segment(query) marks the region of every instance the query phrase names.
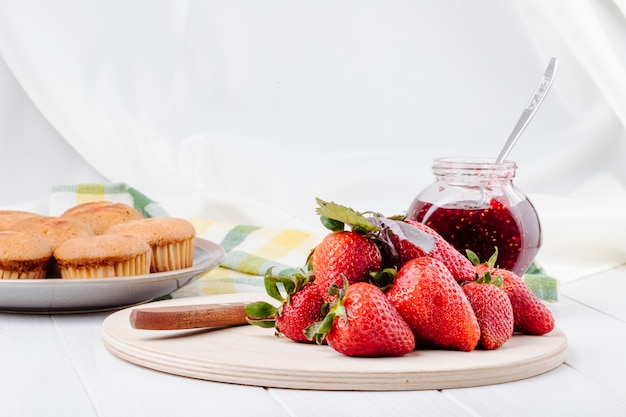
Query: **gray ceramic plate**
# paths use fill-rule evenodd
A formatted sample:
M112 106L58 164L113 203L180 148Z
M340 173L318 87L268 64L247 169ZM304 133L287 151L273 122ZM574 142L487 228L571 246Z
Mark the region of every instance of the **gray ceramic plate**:
M220 246L205 239L196 238L193 266L182 270L128 277L106 278L79 280L47 279L41 280L0 280L0 311L40 313L62 313L110 310L143 303L168 294L188 284L200 273L215 268L224 260L225 252Z

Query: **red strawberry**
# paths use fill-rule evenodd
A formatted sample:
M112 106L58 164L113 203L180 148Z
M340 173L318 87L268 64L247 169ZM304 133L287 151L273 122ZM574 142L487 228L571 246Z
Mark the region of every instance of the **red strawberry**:
M555 323L552 313L548 308L531 290L521 277L511 271L493 267L488 264L480 264L475 266L477 274L480 276L488 272L493 277L502 276L503 283L502 287L509 298L513 309L514 321L514 331L531 335L541 335L546 334L553 330Z
M270 269L265 277L265 286L269 295L281 302L280 306L276 307L266 302L258 302L245 305L249 323L268 328L275 328L277 333L297 342L311 343L303 331L312 324L323 319L325 315L325 301L321 294L317 285L311 282L313 277L308 274L294 274L287 277L273 276ZM283 295L279 290L277 285L280 281L287 294Z
M410 328L379 288L367 282L361 282L348 285L346 281L345 291L339 295L325 320L312 327L310 335L319 342L325 339L330 347L340 353L350 356L367 357L402 356L414 350L415 346L415 339Z
M431 257L424 256L407 261L398 272L394 284L386 294L388 298L412 329L418 346L431 347L467 351L471 351L477 346L480 336L479 324L470 304L460 286L443 263Z
M514 319L512 306L507 294L498 286L502 284L501 279L491 280L491 276L484 276L473 281L464 283L461 287L471 305L479 323L480 331L479 347L490 350L499 348L512 336L514 327Z
M350 284L367 280L371 272L380 270L382 258L378 246L370 239L354 231L340 231L327 234L320 244L314 249L311 260L315 281L319 286L323 296L329 301L331 300L328 291L332 285L342 286L344 276Z
M406 223L432 236L435 240L435 248L427 253L417 246L408 240L401 240L395 235L392 236L392 241L398 253L400 267L409 260L424 256L428 256L436 259L442 262L449 270L458 282L469 281L475 279L475 271L472 263L467 257L462 254L433 229L419 222L410 220L405 220Z
M318 287L314 282L305 286L301 289L290 296L289 300L282 305L282 310L279 310L276 319L275 326L277 331L292 340L299 342L310 342L304 333L304 330L313 323L323 319L322 309L325 301L320 292Z

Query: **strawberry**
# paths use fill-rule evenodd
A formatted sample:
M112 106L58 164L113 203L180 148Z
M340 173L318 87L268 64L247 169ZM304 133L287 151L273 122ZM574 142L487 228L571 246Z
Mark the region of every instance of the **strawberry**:
M273 276L270 268L264 278L267 294L282 303L277 307L265 302L258 302L249 304L245 307L249 322L264 328L275 328L277 335L282 335L294 341L308 343L312 342L304 335L304 330L313 323L322 320L325 314L325 303L318 286L312 282L313 277L306 273L297 273L287 277ZM278 283L283 285L285 296L278 288Z
M523 280L516 274L511 271L499 268L491 267L485 264L475 266L478 276L483 275L487 272L493 276L502 276L503 283L502 287L509 298L513 309L514 321L514 331L531 335L541 335L546 334L553 330L555 323L552 313L544 303L537 297Z
M304 333L304 329L313 323L322 319L323 315L322 313L325 302L318 287L314 282L305 286L301 289L290 296L289 300L282 305L282 311L277 315L275 326L277 331L292 340L299 342L310 342Z
M349 356L366 357L401 356L413 351L415 347L415 339L410 328L379 288L372 284L365 282L349 284L344 280L344 289L339 292L325 319L310 328L307 332L311 338L319 343L326 340L329 346L338 352ZM332 289L339 289L336 285Z
M398 253L398 266L400 267L409 260L427 255L440 261L447 267L458 282L469 281L475 279L475 271L471 261L449 243L440 235L435 230L424 224L413 220L405 220L405 223L433 237L435 242L435 248L428 252L417 246L407 239L401 239L396 235L392 235L392 241Z
M314 250L311 256L311 263L316 282L327 301L331 300L328 291L333 284L338 286L342 285L344 276L350 284L358 282L367 281L370 273L376 272L380 269L382 259L380 251L374 241L359 233L352 231L340 231L327 234Z
M461 287L471 305L479 323L480 333L479 346L485 349L490 350L496 349L502 346L506 341L512 337L514 326L514 319L512 306L507 294L499 287L503 284L501 278L492 280L490 275L485 275L473 281L463 283Z
M470 351L476 348L480 337L480 328L475 314L468 300L460 286L445 265L440 261L428 256L424 256L407 261L398 272L394 284L386 293L388 298L412 329L418 346L466 351Z
M536 296L520 276L511 271L505 269L494 267L497 257L497 247L494 255L485 263L480 263L475 254L468 250L469 257L473 260L477 276L489 275L493 277L501 276L502 282L502 288L508 296L512 305L514 320L514 331L525 334L534 335L541 335L546 334L553 330L555 323L553 315L546 305Z

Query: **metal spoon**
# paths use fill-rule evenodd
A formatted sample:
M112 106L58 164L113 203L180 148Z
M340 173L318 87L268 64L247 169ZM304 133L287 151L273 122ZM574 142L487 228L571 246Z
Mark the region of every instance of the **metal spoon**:
M509 137L498 157L495 163L502 163L505 159L532 118L539 107L550 88L552 84L557 67L558 59L553 56L550 61L548 66L534 93Z

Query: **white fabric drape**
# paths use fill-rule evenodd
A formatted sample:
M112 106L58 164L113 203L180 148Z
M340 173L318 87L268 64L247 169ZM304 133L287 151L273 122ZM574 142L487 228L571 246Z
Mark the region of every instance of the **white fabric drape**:
M626 157L626 2L622 0L493 0L421 2L401 1L292 1L94 0L0 0L0 204L7 205L46 198L50 187L63 182L124 181L162 202L176 214L214 217L218 220L265 223L293 222L316 228L314 196L389 214L404 212L414 195L431 181L430 161L438 156L496 156L534 89L550 57L560 58L558 76L543 106L510 156L519 164L517 184L532 196L541 212L546 230L545 260L556 268L572 260L558 248L610 247L610 262L624 262L626 245L619 237L626 225L617 214L625 207ZM571 232L564 211L582 216L586 237ZM613 215L599 219L586 207L608 207Z

